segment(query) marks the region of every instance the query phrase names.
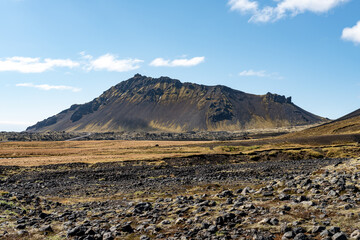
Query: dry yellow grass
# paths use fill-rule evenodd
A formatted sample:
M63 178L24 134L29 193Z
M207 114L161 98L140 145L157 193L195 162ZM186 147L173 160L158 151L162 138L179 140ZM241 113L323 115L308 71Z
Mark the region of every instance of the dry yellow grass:
M53 164L80 162L90 163L135 160L147 160L160 159L166 157L172 157L208 153L213 152L207 147L199 147L194 145L204 144L209 142L189 141L184 142L180 141L75 141L73 142L12 142L0 143L0 165L35 166Z
M40 142L4 142L0 143L0 165L13 166L37 166L53 164L73 163L78 162L89 163L126 161L141 160L151 160L155 161L168 157L181 157L193 155L208 154L235 154L242 153L251 156L256 156L263 153L270 157L275 156L280 153L285 153L296 156L305 156L309 158L336 157L357 157L360 152L360 147L357 143L322 145L317 145L301 144L275 141L274 143L261 143L254 140L250 141L226 141L222 142L216 141L128 141L120 140L118 141L102 141Z
M360 116L356 116L358 117L355 117L339 121L335 121L331 122L318 126L306 129L302 131L288 134L286 137L298 137L319 136L324 135L345 134L360 134Z

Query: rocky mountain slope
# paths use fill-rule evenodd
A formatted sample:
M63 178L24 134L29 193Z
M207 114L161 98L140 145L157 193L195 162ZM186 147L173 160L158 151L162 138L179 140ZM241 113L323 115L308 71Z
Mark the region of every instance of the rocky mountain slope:
M153 78L136 74L135 76L114 86L92 101L81 105L74 105L58 114L29 127L27 131L41 132L46 131L90 132L127 131L153 131L174 132L197 131L227 131L262 128L270 128L318 123L325 120L298 107L292 103L291 99L275 94L257 95L249 94L220 85L214 86L208 86L182 82L167 77Z
M314 136L323 135L346 134L360 134L360 109L357 110L338 119L328 123L312 128L307 129L301 132L294 134L286 135L288 136L292 135L301 136Z

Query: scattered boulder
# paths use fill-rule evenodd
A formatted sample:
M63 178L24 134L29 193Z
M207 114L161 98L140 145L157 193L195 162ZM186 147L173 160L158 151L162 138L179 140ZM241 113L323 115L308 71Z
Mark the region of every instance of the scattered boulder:
M336 233L336 234L332 236L332 240L347 240L347 238L345 234L341 232L340 232Z
M350 236L351 239L360 240L360 230L356 229L358 230L353 231Z

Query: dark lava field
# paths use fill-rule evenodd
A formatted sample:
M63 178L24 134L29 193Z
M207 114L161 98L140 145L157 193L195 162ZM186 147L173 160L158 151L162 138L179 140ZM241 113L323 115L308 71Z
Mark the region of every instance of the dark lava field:
M80 163L40 166L42 167L18 167L4 166L0 167L0 235L1 239L136 239L264 239L360 239L359 223L360 219L359 205L360 197L359 189L360 163L357 159L316 159L300 160L242 161L235 155L202 155L196 156L164 159L160 161L133 161L129 162L88 164Z

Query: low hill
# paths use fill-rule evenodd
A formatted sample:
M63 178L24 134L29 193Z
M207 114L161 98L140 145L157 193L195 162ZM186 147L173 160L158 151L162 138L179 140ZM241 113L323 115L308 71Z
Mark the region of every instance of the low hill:
M184 83L167 77L153 78L136 74L135 76L114 86L92 101L81 105L76 104L58 114L29 127L27 131L37 132L52 131L82 132L153 131L174 132L197 131L229 131L251 129L285 127L318 123L325 120L300 108L291 102L291 98L270 93L263 95L255 95L242 92L222 85L208 86L191 83Z
M287 137L292 136L302 137L309 136L329 135L350 134L360 134L360 109L357 110L338 119L322 125L304 130L300 132L286 135Z

